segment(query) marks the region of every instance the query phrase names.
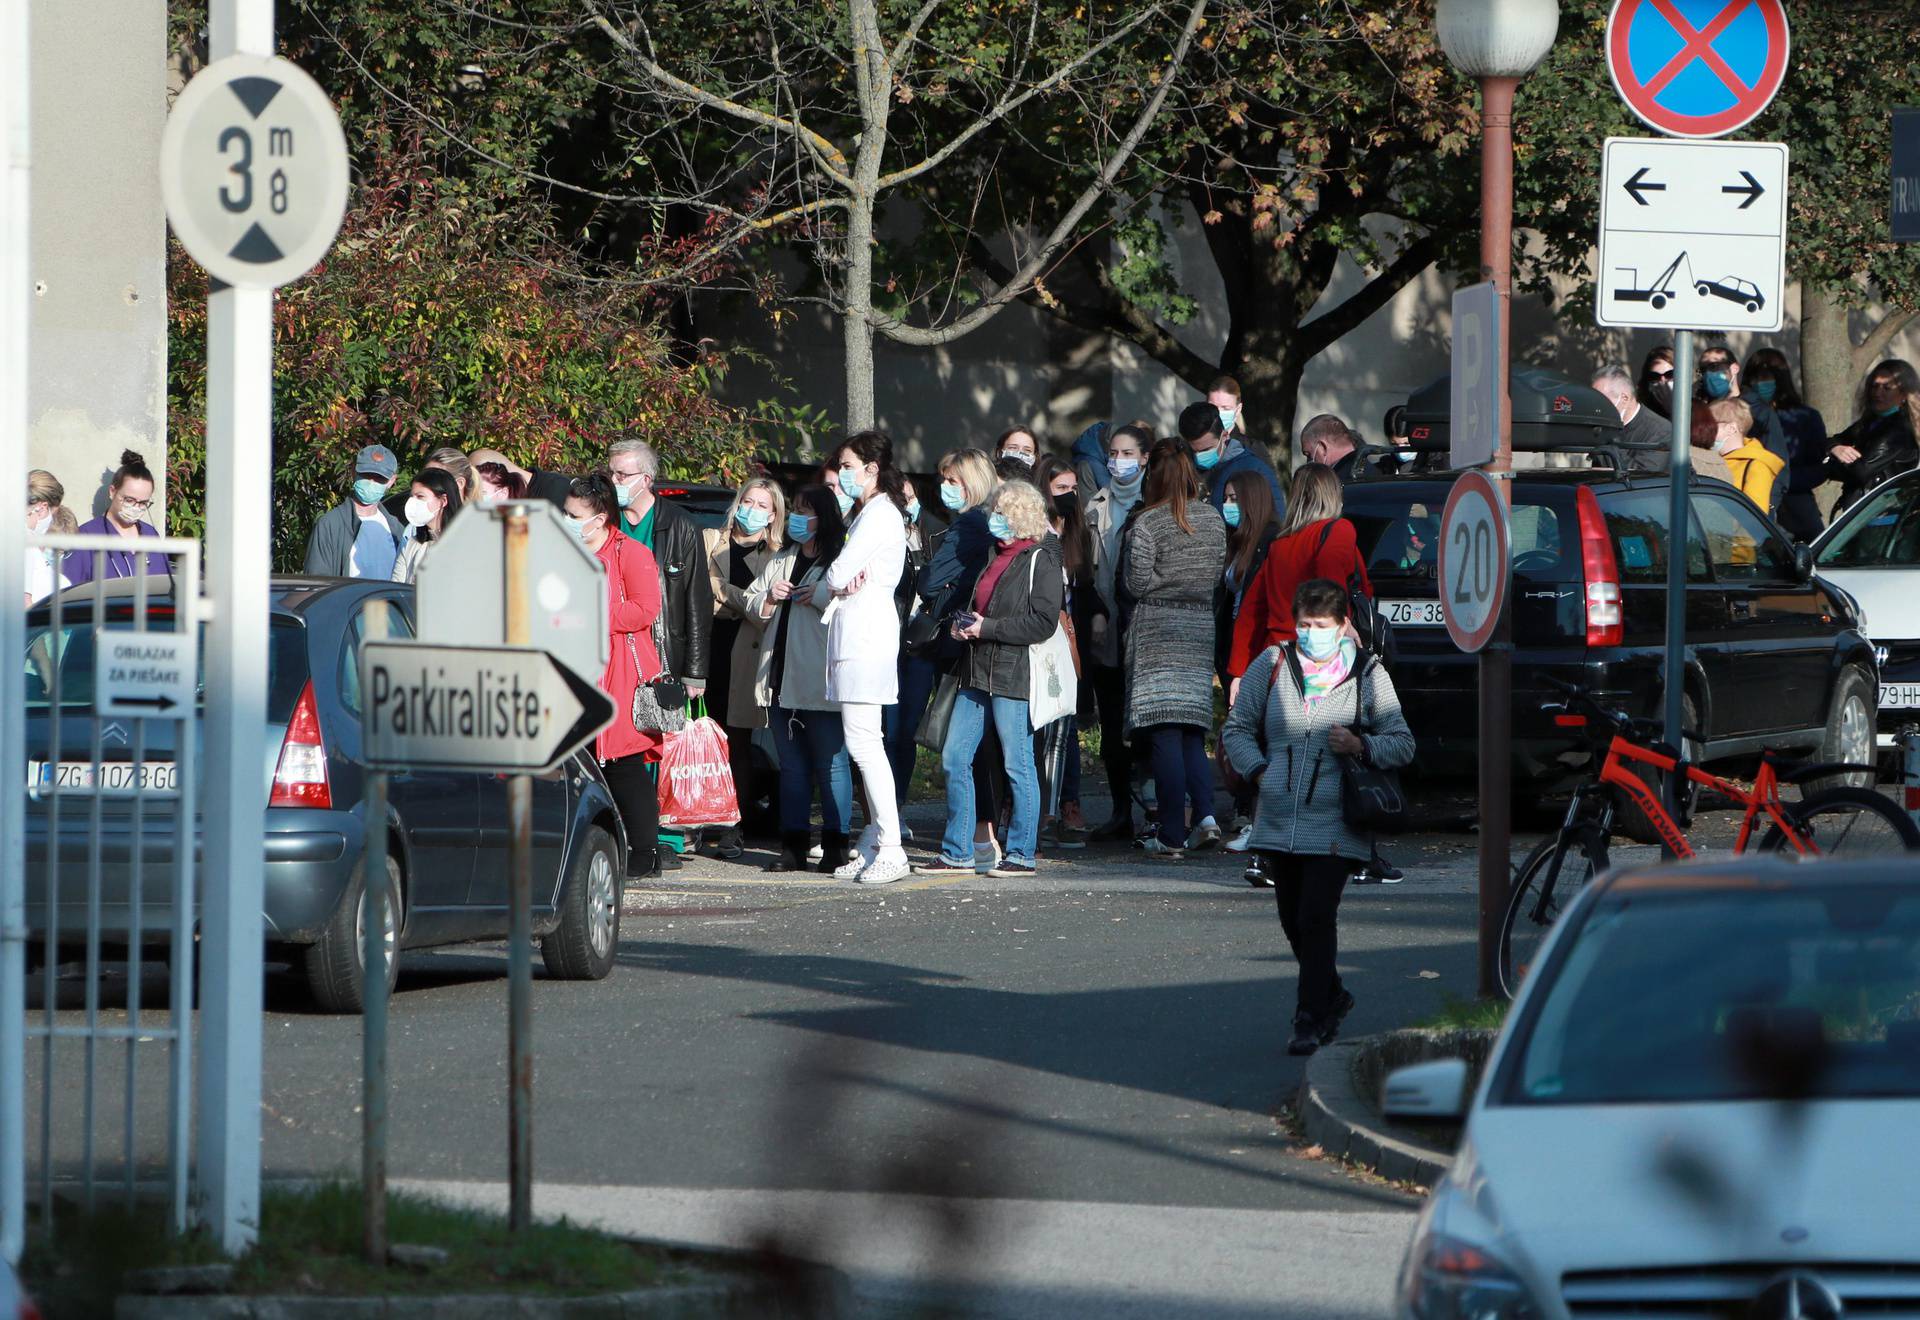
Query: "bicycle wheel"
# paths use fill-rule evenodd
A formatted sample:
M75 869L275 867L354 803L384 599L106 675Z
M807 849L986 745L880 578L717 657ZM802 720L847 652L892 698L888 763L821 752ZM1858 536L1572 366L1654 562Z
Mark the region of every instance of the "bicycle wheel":
M1849 787L1836 787L1809 794L1801 802L1782 805L1797 833L1809 843L1809 850L1804 853L1788 839L1777 823L1771 824L1757 846L1760 852L1776 852L1794 860L1831 857L1857 858L1895 855L1920 849L1920 829L1906 813L1875 790Z
M1553 866L1558 836L1551 836L1537 844L1523 864L1513 884L1502 926L1498 962L1501 989L1508 999L1514 998L1558 917L1592 879L1608 867L1607 845L1593 835L1584 833L1567 841L1556 870Z

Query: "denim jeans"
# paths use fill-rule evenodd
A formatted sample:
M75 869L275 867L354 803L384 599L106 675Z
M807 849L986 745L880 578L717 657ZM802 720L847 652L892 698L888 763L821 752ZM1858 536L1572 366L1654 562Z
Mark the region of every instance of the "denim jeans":
M1037 847L1039 795L1027 701L991 695L980 689L963 688L958 692L941 760L947 781L947 818L941 853L949 860L962 861L973 856L975 816L973 757L984 735L989 715L997 732L1012 797L1012 813L1006 841L1006 857L1032 865Z
M846 835L851 817L852 780L841 717L838 711L789 710L775 703L769 710L769 721L779 758L780 822L783 833L799 833L810 829L812 804L817 787L822 811L822 832Z
M915 736L940 676L939 666L933 660L902 654L899 663L899 687L897 704L886 709L885 733L888 754L894 776L898 805L905 807L918 752Z
M1159 821L1158 835L1164 844L1177 848L1185 848L1189 835L1186 805L1191 800L1194 824L1213 813L1213 773L1205 751L1205 730L1193 726L1165 724L1149 728Z

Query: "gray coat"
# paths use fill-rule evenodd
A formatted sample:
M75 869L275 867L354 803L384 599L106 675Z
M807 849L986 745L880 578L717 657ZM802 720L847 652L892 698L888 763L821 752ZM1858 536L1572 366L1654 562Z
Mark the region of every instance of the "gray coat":
M1137 512L1125 535L1122 582L1136 604L1127 626L1125 642L1126 726L1129 732L1166 723L1211 729L1214 717L1214 634L1213 592L1224 568L1227 532L1221 515L1201 499L1186 504L1191 532L1182 531L1168 505Z
M1334 725L1358 726L1368 763L1385 769L1410 765L1416 749L1389 674L1376 657L1362 651L1346 679L1308 712L1299 663L1291 647L1270 647L1250 663L1221 735L1230 764L1239 775L1258 782L1258 799L1250 848L1257 851L1366 860L1372 852L1370 839L1347 826L1342 813L1340 757L1329 749L1326 736ZM1358 713L1364 693L1365 715Z
M342 503L321 517L311 531L303 571L308 576L346 577L350 570L352 549L359 532L360 520L349 503ZM405 525L382 508L379 513L394 538L397 556Z

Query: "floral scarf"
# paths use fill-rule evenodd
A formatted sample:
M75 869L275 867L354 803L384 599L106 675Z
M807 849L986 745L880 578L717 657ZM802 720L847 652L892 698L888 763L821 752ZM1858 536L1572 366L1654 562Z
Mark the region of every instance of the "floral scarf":
M1304 681L1304 704L1310 710L1333 691L1351 672L1357 653L1357 647L1352 638L1342 638L1334 654L1324 661L1314 661L1295 645Z

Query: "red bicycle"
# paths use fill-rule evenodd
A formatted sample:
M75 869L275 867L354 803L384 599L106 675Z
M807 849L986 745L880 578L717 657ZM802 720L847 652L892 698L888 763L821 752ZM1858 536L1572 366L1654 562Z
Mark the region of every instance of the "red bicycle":
M1798 801L1782 799L1779 788L1842 775L1876 773L1876 767L1855 764L1790 762L1766 751L1751 789L1701 770L1661 740L1657 723L1606 707L1572 684L1555 684L1566 689L1566 699L1542 705L1560 726L1592 730L1595 752L1605 751L1597 777L1576 787L1559 831L1536 845L1517 872L1504 919L1498 961L1502 990L1512 998L1556 919L1592 878L1607 869L1615 821L1623 801L1636 807L1670 851L1682 859L1695 856L1684 829L1662 801L1659 790L1671 775L1681 774L1690 788L1712 791L1745 807L1733 851L1777 852L1799 859L1839 856L1856 857L1920 850L1920 827L1888 799L1872 789L1840 785L1804 790ZM1699 734L1685 730L1687 740L1705 743ZM1637 774L1633 767L1646 767L1652 775Z

